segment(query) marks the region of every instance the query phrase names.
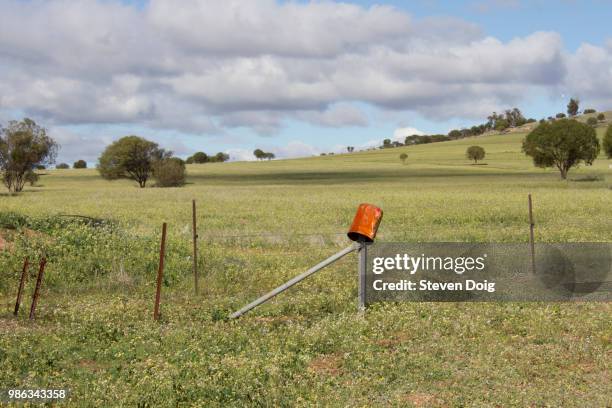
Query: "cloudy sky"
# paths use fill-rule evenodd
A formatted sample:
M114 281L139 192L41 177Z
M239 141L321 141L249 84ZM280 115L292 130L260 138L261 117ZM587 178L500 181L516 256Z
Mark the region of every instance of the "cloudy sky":
M106 144L126 134L138 134L154 140L183 157L198 150L229 152L234 159L249 159L254 148L272 151L280 157L294 157L342 150L346 146L367 146L384 139L420 132L434 133L482 122L488 113L518 105L528 116L539 118L564 110L569 96L579 97L585 108L612 109L612 1L483 0L361 1L181 0L120 1L106 0L0 0L0 123L28 116L49 128L62 147L59 159L68 162L81 158L94 162Z

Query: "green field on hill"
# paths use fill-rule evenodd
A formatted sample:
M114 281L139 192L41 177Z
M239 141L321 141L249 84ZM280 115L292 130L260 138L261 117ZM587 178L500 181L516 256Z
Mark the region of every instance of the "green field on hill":
M456 141L303 159L188 165L188 184L181 188L138 188L132 181L104 181L95 170L45 170L38 186L28 186L20 196L0 195L0 301L0 382L4 387L69 387L72 406L367 406L610 406L611 396L612 331L610 303L415 303L375 305L363 315L356 313L357 276L355 255L349 256L237 321L226 321L227 314L349 244L346 233L359 202L370 202L385 210L378 241L437 242L524 242L528 241L527 194L532 193L538 242L612 242L612 161L601 156L591 165L572 170L564 181L555 170L536 169L520 150L523 133L468 138ZM18 319L11 315L23 256L36 260L45 251L49 260L36 321L26 320L35 271L32 267L23 309ZM168 222L169 239L160 323L151 321L161 222ZM197 199L200 246L201 294L194 297L191 270L191 199ZM473 144L486 148L486 159L474 166L465 157L465 149ZM404 165L398 157L403 152L409 155Z

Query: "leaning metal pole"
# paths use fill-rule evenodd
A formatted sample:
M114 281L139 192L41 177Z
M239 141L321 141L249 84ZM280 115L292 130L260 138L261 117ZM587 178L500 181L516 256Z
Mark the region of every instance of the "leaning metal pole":
M230 315L231 320L241 316L245 313L262 304L313 274L343 257L348 254L354 251L359 250L362 245L363 244L355 242L350 246L335 254L301 274L288 281L282 285L245 306L236 312Z

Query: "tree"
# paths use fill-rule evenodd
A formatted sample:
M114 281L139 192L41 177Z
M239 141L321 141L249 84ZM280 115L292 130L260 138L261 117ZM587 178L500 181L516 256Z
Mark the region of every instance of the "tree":
M501 119L496 120L494 129L498 131L502 131L510 127L510 124L507 119L501 118Z
M480 146L470 146L466 151L466 157L471 160L473 160L476 165L479 159L480 160L484 159L485 155L485 149Z
M227 154L222 152L218 152L218 153L211 157L209 157L209 161L212 162L224 162L229 160L230 158L231 157Z
M448 137L451 139L458 139L462 138L463 135L461 131L456 129L453 130L452 130L448 133Z
M561 119L566 117L567 116L563 113L557 113L556 116L557 119Z
M110 180L123 179L121 178L130 179L136 181L141 188L144 188L153 171L153 165L156 160L162 160L171 157L172 153L162 149L155 143L138 136L130 135L132 136L126 136L114 142L106 148L99 159L98 170L103 178Z
M383 140L383 144L382 148L391 148L392 146L392 144L391 139L385 139Z
M347 146L347 150L350 154L351 153L354 151L354 146Z
M612 125L608 126L608 127L603 139L603 148L606 155L608 159L612 159Z
M173 157L172 157L154 161L153 166L153 176L156 181L156 187L178 187L184 185L186 177L185 162L179 158Z
M554 122L541 124L527 135L523 142L522 147L523 152L532 158L535 166L544 168L553 166L558 168L562 179L566 179L568 171L582 162L591 165L600 151L600 145L593 127L575 120L561 119Z
M253 153L257 160L263 160L265 157L265 153L263 150L259 149L255 149L253 152Z
M266 152L265 154L264 152L264 158L266 158L268 160L274 159L275 158L275 154L270 152Z
M408 157L409 156L405 153L401 153L399 157L403 164L405 164L406 161Z
M579 100L576 98L571 98L567 106L567 112L570 117L573 117L577 115L579 110Z
M78 169L83 169L87 168L87 164L86 161L82 160L78 160L73 164L73 168Z
M13 193L21 191L36 167L53 164L57 153L58 145L47 133L46 129L36 124L33 120L26 118L21 121L11 121L6 128L0 127L0 173L3 182L9 191Z
M596 113L596 109L588 108L586 109L584 109L583 113L586 114Z
M199 164L205 163L209 161L209 156L205 153L200 151L195 153L187 159L186 163L190 164L194 163Z
M61 163L56 165L56 169L68 169L71 167L66 163Z
M600 121L604 121L605 119L605 115L604 113L600 113L597 115L597 119Z

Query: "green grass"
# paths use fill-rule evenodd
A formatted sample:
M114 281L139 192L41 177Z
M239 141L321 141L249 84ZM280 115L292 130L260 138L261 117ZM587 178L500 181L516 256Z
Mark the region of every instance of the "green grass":
M246 406L363 406L367 405L424 406L600 406L612 405L610 304L492 304L376 304L363 316L356 313L356 259L351 255L237 321L224 321L228 313L347 245L344 234L360 201L378 204L385 212L378 239L382 241L426 241L523 242L528 240L527 193L533 193L537 240L553 242L612 241L612 161L600 157L592 166L570 171L568 181L561 181L556 171L536 169L520 151L521 133L367 152L295 160L195 165L188 166L188 186L176 189L138 188L130 181L105 182L92 170L49 170L37 187L29 187L19 196L0 195L0 224L16 224L11 212L23 215L27 228L0 229L11 248L0 253L0 361L0 387L71 387L73 406ZM32 268L24 309L17 320L11 314L22 255L35 256L45 250L50 259L36 322L26 321L34 272ZM164 220L170 229L161 323L151 321L159 234ZM202 294L192 297L190 249L191 199L198 200ZM483 165L472 166L464 156L467 146L479 144L488 152ZM114 221L106 226L94 226L56 214L78 214ZM403 166L398 157L403 151L410 157Z

